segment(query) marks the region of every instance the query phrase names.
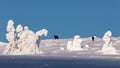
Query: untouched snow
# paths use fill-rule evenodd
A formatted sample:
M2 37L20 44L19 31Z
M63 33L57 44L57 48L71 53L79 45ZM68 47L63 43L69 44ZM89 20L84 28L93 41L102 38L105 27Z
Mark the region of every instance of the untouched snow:
M76 51L71 51L67 50L67 43L68 41L72 41L74 39L70 38L72 39L60 39L56 40L52 39L42 40L40 46L40 47L43 52L43 54L38 54L35 56L49 56L64 57L70 57L77 58L81 57L92 58L90 57L97 58L102 58L109 57L116 58L120 58L120 37L112 37L111 40L113 44L113 45L116 49L117 50L117 54L113 55L115 54L109 54L111 55L105 54L104 54L101 52L100 52L104 44L104 41L100 38L95 38L95 41L92 41L91 37L87 38L80 38L83 40L81 44L82 47L83 45L83 48L88 47L87 49L80 51L82 50L78 51L80 50ZM3 55L2 53L4 50L7 44L6 43L2 43L1 41L0 46L0 51L1 55Z

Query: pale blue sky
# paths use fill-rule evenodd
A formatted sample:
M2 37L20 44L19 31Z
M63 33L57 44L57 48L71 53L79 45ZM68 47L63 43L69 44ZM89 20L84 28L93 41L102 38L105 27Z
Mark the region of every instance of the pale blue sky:
M64 38L71 38L75 35L77 34L81 36L82 37L88 37L94 35L99 36L97 37L102 37L107 30L111 30L113 32L113 36L120 36L120 30L119 32L120 26L120 0L0 0L0 41L8 41L5 39L6 29L7 23L9 19L13 19L15 23L15 28L16 26L16 25L21 24L24 26L29 26L29 28L35 32L36 31L40 29L44 28L48 29L49 33L47 38L46 36L46 39L52 39L54 34L55 34L59 35L61 39Z

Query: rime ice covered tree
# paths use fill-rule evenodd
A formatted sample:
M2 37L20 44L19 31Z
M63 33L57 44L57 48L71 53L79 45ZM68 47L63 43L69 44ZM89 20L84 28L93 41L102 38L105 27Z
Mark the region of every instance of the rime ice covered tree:
M40 48L40 44L41 38L42 35L47 36L48 32L46 29L43 29L36 32L36 34L37 39L36 43L39 51L41 52Z
M102 52L104 53L102 54L117 54L116 51L116 50L112 45L111 39L112 33L111 31L107 31L104 35L103 38L104 42L105 42L101 51Z
M75 35L77 36L74 36L73 45L72 50L81 50L82 49L80 43L81 45L82 40L81 40L79 35Z
M74 36L74 37L73 41L68 41L67 48L68 50L72 51L83 50L83 48L81 48L81 44L82 40L81 40L79 35L78 35Z
M67 50L71 50L73 46L73 45L72 41L68 41L67 44Z
M7 29L6 39L7 39L9 43L8 44L6 47L5 52L4 50L4 54L11 54L12 51L13 53L16 48L16 36L15 31L14 24L13 20L9 20L8 22Z
M40 41L41 39L40 38L42 35L47 36L48 31L45 29L40 30L36 32L36 34L31 30L27 27L29 26L25 26L24 29L22 25L18 25L16 28L16 32L14 27L14 23L11 19L9 22L8 20L7 31L8 33L6 35L7 40L9 41L8 45L7 45L5 50L4 53L4 54L17 55L22 55L37 54L41 54L42 52L40 48L37 46L40 46Z
M21 47L21 53L28 54L36 54L36 43L35 43L37 38L34 33L33 31L29 30L30 29L26 26L25 25L24 30L21 35L20 37L22 38L18 39L21 41L21 44L18 46Z

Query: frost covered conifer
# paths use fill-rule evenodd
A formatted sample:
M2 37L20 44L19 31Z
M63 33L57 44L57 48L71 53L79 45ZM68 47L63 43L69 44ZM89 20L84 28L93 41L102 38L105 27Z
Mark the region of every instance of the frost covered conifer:
M72 50L81 50L82 49L80 43L81 45L82 40L81 40L79 35L75 35L77 36L74 36L73 45Z
M16 46L16 34L15 33L14 22L11 20L8 21L7 30L6 39L7 39L9 43L8 44L4 52L4 54L10 54L12 51L13 53Z
M33 31L29 30L30 29L26 26L25 26L23 31L20 35L21 38L19 40L21 41L20 45L18 44L21 50L21 53L26 54L36 54L36 48L35 50L36 42L35 44L36 40L36 37Z
M73 46L73 45L72 41L68 41L67 44L67 50L71 50Z
M39 51L41 52L40 48L40 44L41 38L42 35L47 36L48 32L48 30L44 29L37 31L36 34L37 39L36 43Z
M41 54L42 52L40 48L37 46L40 46L40 41L41 39L40 38L42 35L47 36L48 31L45 29L39 30L41 31L36 32L36 34L31 30L27 27L29 26L25 26L24 29L22 25L18 25L16 28L16 32L14 27L14 23L11 19L9 22L8 20L7 31L8 33L6 35L7 40L9 41L8 45L7 45L5 50L4 53L4 54L17 55L22 55L37 54ZM17 34L17 39L16 37ZM39 44L38 42L39 40Z
M81 44L82 40L81 40L79 35L78 35L74 36L74 37L73 41L68 41L67 48L68 50L72 51L83 50L83 48L81 48Z
M111 31L107 31L104 35L103 38L104 42L105 42L101 51L104 53L102 54L116 54L116 50L112 45L111 39L112 33Z

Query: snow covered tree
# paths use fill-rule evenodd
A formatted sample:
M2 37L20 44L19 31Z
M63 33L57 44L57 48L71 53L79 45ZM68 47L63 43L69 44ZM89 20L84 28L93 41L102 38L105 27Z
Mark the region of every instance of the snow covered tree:
M105 42L101 51L104 53L102 54L116 54L116 50L112 45L111 39L112 33L111 31L107 31L104 35L103 38L104 42Z
M81 48L81 44L82 40L81 40L79 35L78 35L74 36L74 37L73 41L68 41L67 48L68 50L72 51L83 50L83 48Z
M15 33L14 23L11 19L9 22L8 20L7 31L8 33L6 35L7 40L9 41L8 45L7 45L5 50L4 53L4 54L17 55L21 55L36 54L41 54L42 52L40 48L37 46L40 46L40 41L41 39L40 38L42 35L47 36L48 32L46 29L42 29L42 30L36 32L36 34L31 30L27 27L29 26L25 26L23 30L23 26L22 25L18 25L16 29L16 31Z
M41 52L40 48L40 44L41 38L42 35L47 36L48 32L48 30L44 29L37 31L36 34L37 39L36 43L39 51Z
M9 43L8 44L4 52L4 54L11 54L9 53L14 52L14 50L16 47L16 36L15 31L14 24L13 20L9 20L8 22L7 29L6 39L7 39Z
M22 43L22 40L24 40L23 30L23 26L22 25L18 25L16 29L16 31L18 39L17 43L20 44L18 43Z
M67 50L71 50L73 46L73 45L72 41L68 41L67 44Z
M81 45L82 40L81 40L79 35L75 35L77 36L74 36L73 45L72 50L81 50L82 49L80 43Z
M36 37L33 31L29 30L30 29L26 26L25 25L24 30L20 35L19 43L20 41L22 42L18 44L21 51L21 54L36 54L36 50L35 46L36 48L36 43L35 43L37 38Z

